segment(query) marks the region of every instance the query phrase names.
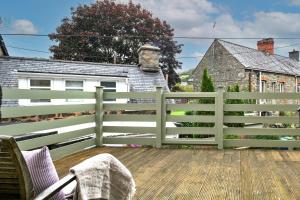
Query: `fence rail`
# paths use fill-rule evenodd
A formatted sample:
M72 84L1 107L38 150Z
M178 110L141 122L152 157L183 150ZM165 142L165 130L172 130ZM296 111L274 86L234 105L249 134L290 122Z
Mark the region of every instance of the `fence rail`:
M216 145L220 150L224 147L239 147L243 146L258 147L278 147L299 148L300 142L297 137L300 136L300 130L294 127L282 128L275 128L271 126L278 123L299 126L299 117L296 111L299 107L300 93L256 93L242 92L238 93L218 91L209 93L189 92L164 92L162 88L158 87L155 92L105 92L102 87L97 87L96 92L29 90L10 88L2 88L2 98L7 101L29 99L82 99L68 104L68 100L64 105L38 105L7 107L3 105L1 109L2 123L0 127L0 134L19 137L24 136L29 138L17 142L22 150L34 149L46 145L50 146L52 156L56 159L83 149L106 144L128 144L151 145L159 148L163 145L175 145L189 144ZM283 112L292 112L290 116L262 116L261 112ZM249 100L259 100L262 99L274 99L276 104L259 104ZM280 136L291 136L293 140L287 141L280 140ZM14 121L21 119L18 123L7 124L3 123L10 118ZM113 99L125 99L126 103L120 103L112 102ZM241 103L230 104L227 100L235 100L240 99ZM209 103L201 103L200 99L214 99ZM255 116L244 116L243 112L253 112ZM262 127L246 128L250 124L258 124ZM58 115L61 117L52 117L50 121L45 115ZM278 101L289 99L289 103L282 104ZM41 137L35 137L36 133L46 133ZM57 131L57 134L46 134L52 131ZM85 100L91 100L95 103L86 103ZM24 122L24 117L31 121ZM178 101L182 98L186 101ZM67 113L72 116L63 115ZM33 122L32 118L38 120Z

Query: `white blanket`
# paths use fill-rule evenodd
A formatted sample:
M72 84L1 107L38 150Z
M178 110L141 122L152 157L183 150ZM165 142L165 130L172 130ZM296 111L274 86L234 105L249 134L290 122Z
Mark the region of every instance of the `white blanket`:
M130 200L133 196L135 192L135 183L132 175L128 169L117 159L113 156L109 154L100 154L91 158L90 158L71 168L70 172L75 174L77 182L76 194L74 195L75 199L82 200L97 199L120 200Z

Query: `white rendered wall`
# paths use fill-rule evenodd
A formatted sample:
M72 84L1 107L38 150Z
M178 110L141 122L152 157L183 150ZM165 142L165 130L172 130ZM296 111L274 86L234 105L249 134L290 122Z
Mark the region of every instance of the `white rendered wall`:
M30 89L30 79L38 79L51 80L51 90L55 90L64 91L65 89L65 81L68 80L74 80L83 81L83 91L90 92L95 92L96 90L96 86L99 86L101 81L109 81L116 82L116 91L119 92L128 92L129 90L128 82L126 78L111 77L89 77L83 78L82 76L78 77L74 76L75 77L58 78L46 76L45 75L41 76L33 75L35 76L22 77L22 76L18 78L18 88L21 89ZM95 99L79 100L75 102L68 102L64 99L52 99L51 102L52 105L73 104L74 104L83 103L81 104L95 103ZM19 101L19 105L27 106L34 105L49 105L49 103L31 103L29 99L20 99ZM118 99L114 102L110 102L113 103L126 103L128 99Z

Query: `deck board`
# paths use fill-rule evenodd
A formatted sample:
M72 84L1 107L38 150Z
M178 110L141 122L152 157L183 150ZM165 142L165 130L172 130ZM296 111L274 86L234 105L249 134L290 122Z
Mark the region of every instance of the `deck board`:
M102 153L109 153L113 155L126 165L133 175L135 179L137 187L137 192L134 198L139 200L150 199L226 199L230 200L267 199L300 199L300 151L268 150L235 150L229 149L225 150L205 149L166 149L144 148L119 148L104 147L100 148L95 148L83 151L54 162L60 178L68 173L69 168L90 157Z

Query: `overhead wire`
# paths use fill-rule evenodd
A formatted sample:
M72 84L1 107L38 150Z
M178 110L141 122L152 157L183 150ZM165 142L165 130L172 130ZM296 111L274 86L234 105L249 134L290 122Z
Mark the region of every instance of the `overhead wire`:
M33 49L21 47L9 45L5 45L8 47L16 49L29 51L43 53L50 54L53 52L40 50L36 49ZM79 54L75 55L69 55L72 56L82 58L98 58L101 56L97 55L84 55ZM253 53L253 50L256 50L249 47L250 51L241 52L233 53L228 53L222 56L230 56L234 55L241 54ZM4 35L16 35L35 36L48 36L50 35L40 34L1 34ZM176 57L176 59L181 59L200 58L204 56L178 56L180 57ZM276 47L273 49L277 49L286 48L288 47L300 45L300 43L293 43L288 45ZM256 66L269 64L274 63L276 64L273 58L271 62L267 62L261 63L252 64L252 66ZM282 63L288 68L292 70L291 68L285 64L283 60L281 63ZM66 36L84 36L82 35L63 35ZM61 53L57 52L59 53L55 52L59 55L61 55L66 54L63 52ZM287 72L285 68L284 70L279 64L279 66L282 70ZM100 36L103 37L113 37L111 36ZM253 39L260 39L258 38L250 38ZM289 39L295 39L295 37L291 38ZM90 36L93 37L95 36L87 35L90 37ZM242 39L240 38L234 38L237 39Z
M47 37L51 36L62 37L91 37L108 38L112 38L116 37L121 38L145 38L150 36L146 36L140 35L142 36L132 35L122 35L108 36L96 34L70 34L36 34L16 33L0 33L1 35L6 36L20 36L39 37ZM189 39L204 40L215 39L217 38L205 36L172 36L172 38L183 39ZM241 39L246 40L254 40L266 38L267 37L219 37L216 39L239 40ZM294 39L296 40L300 40L300 35L296 37L273 37L273 39L284 40L290 40ZM159 36L166 37L168 36L162 35Z
M41 50L35 49L26 48L22 47L7 45L5 46L16 49L24 50L28 51L44 53L49 54L53 53L53 52ZM248 51L234 53L230 53L224 54L222 55L229 56L233 55L244 54L253 53L253 50L256 50L248 47L245 47L251 49ZM201 58L204 56L200 55L202 56L181 56L175 58L177 59L184 59L197 58ZM82 55L78 54L76 55L72 55L74 56L87 58L91 58L100 57L99 55ZM282 46L276 47L273 49L278 49L285 48L293 46L297 46L300 45L300 43L293 43L293 44ZM70 55L64 52L58 53L60 52L56 52L56 54L61 55L65 55L63 54Z

